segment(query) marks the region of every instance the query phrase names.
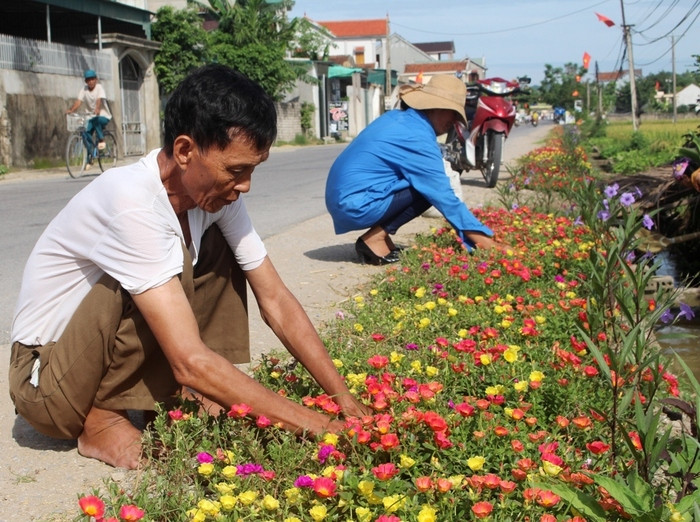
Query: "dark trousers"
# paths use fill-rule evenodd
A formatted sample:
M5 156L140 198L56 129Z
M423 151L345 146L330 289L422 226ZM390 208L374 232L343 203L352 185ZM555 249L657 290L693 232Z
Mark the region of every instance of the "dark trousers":
M104 275L83 300L58 341L41 346L29 346L13 343L9 374L10 394L18 413L42 434L58 438L77 438L82 431L85 418L93 405L103 409L120 410L153 410L156 402L170 402L179 389L167 360L131 297L112 276ZM245 277L217 226L212 226L203 237L197 266L193 267L188 250L184 246L184 266L180 279L195 314L203 341L212 349L234 363L245 363L250 361L246 289ZM29 382L32 367L38 357L40 361L39 386L35 387Z
M381 227L389 234L395 234L400 227L419 216L430 208L431 205L424 196L410 186L394 194L389 207L382 218L375 224Z

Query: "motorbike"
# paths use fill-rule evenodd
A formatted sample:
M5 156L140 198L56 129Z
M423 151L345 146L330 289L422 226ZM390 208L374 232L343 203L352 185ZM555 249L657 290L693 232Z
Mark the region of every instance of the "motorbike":
M560 124L565 122L566 111L565 108L561 107L555 107L553 113L553 119L554 123L556 123Z
M442 147L444 157L450 164L454 170L460 173L474 169L480 170L489 188L496 187L502 159L504 143L516 120L516 109L508 97L522 91L520 83L507 81L501 78L496 77L480 80L467 86L467 97L465 103L465 110L468 120L468 126L460 121L449 131L445 143Z

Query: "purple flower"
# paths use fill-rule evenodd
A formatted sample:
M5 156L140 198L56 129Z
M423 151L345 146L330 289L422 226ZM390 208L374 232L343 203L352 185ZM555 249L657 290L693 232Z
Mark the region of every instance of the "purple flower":
M514 203L511 205L511 209L513 210L517 210L519 207L520 206L516 203Z
M635 261L636 257L634 251L629 251L625 257L625 259L628 263L632 263Z
M295 487L300 488L309 488L313 487L313 479L307 475L301 475L295 480L294 485Z
M624 207L628 207L634 203L635 199L634 195L630 192L624 192L620 197L620 202Z
M557 274L555 277L555 282L565 282L565 278L560 274Z
M329 456L332 454L335 449L335 447L331 445L323 445L319 448L318 455L318 459L321 464L324 464Z
M693 319L695 315L690 306L684 303L680 303L679 306L680 306L680 310L676 317L676 319L683 317L687 320L691 320Z
M581 226L583 223L582 217L580 215L574 220L573 225L577 226Z
M248 464L237 465L237 475L241 476L245 476L256 473L260 473L265 469L261 465L252 463L246 463Z
M419 347L417 344L413 343L409 343L405 345L405 349L409 351L414 351L419 349Z
M648 214L644 214L642 221L643 226L647 229L650 230L654 227L654 222Z
M598 219L603 220L601 221L606 221L609 219L610 215L609 211L605 210L600 210L597 215Z
M664 324L668 324L672 322L673 320L673 315L669 309L666 309L663 313L660 318L660 321L664 323Z
M428 263L423 263L421 266L421 268L425 270L429 270L430 268L430 264Z
M208 463L210 463L214 460L212 455L206 452L199 452L196 457L197 461L201 464Z
M345 319L344 311L338 310L335 315L337 319L341 320Z
M616 196L618 192L619 186L617 183L612 184L614 185L610 185L605 188L604 192L607 198L612 198Z
M684 157L674 160L673 165L673 177L677 180L681 180L690 162L688 158Z

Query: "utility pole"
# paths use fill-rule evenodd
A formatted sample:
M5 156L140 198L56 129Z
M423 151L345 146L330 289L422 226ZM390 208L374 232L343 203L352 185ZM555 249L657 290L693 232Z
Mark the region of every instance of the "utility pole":
M673 106L673 123L676 123L677 119L677 114L676 91L676 71L675 48L675 38L672 34L671 38L672 46L672 92L673 96L672 100Z
M386 37L386 58L385 81L386 79L385 88L385 106L389 101L392 91L391 72L390 49L390 22L388 13L387 12L386 26L387 30Z
M631 36L631 26L628 26L625 21L624 4L624 0L620 0L622 15L622 24L625 40L628 58L629 68L629 82L631 93L632 119L634 132L638 130L637 109L636 84Z

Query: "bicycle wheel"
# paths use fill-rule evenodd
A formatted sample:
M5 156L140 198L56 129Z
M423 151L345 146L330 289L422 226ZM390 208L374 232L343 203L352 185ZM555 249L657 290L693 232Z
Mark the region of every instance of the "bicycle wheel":
M118 155L118 148L116 139L112 133L108 131L104 133L105 148L98 151L98 160L100 168L103 172L108 169L116 166Z
M80 177L85 173L85 169L87 162L87 151L84 145L82 138L79 134L72 134L68 140L66 148L66 166L71 177L76 178Z

